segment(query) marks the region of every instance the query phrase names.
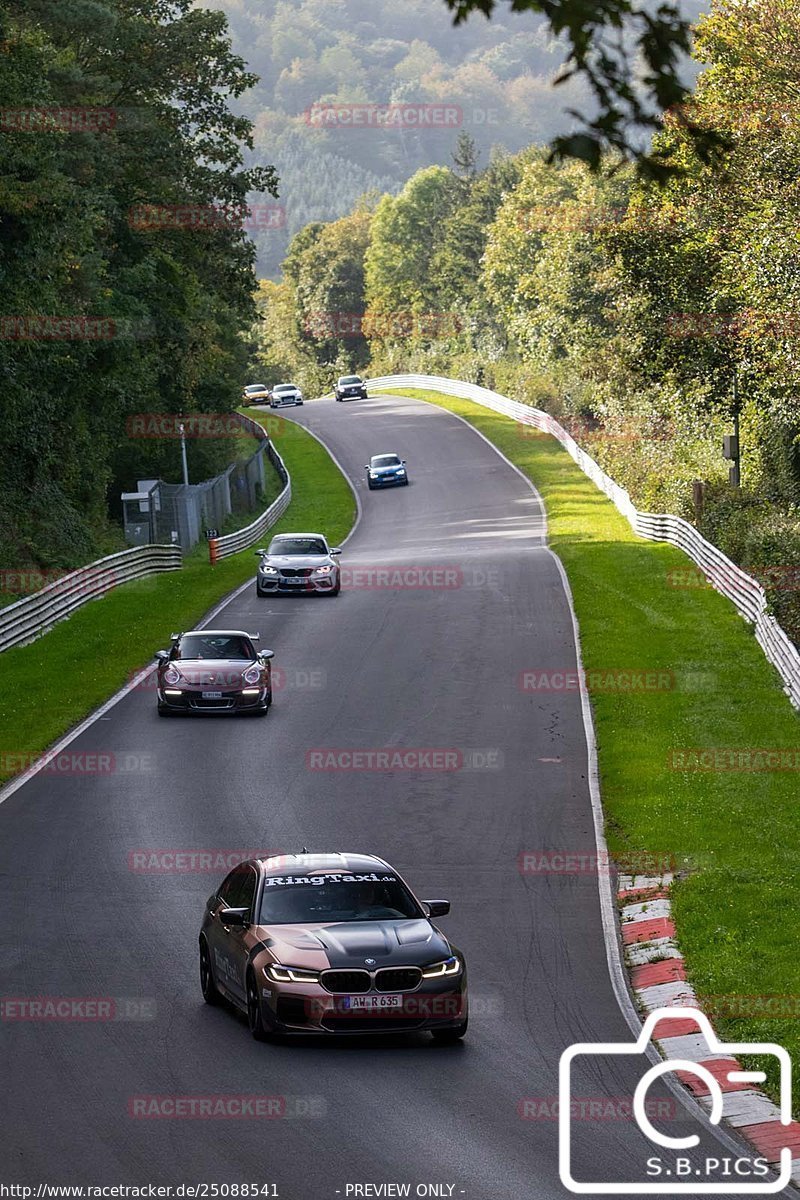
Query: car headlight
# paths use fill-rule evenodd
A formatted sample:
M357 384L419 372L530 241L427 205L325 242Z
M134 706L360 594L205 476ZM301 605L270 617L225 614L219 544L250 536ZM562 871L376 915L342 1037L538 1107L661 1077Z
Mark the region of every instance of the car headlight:
M248 684L258 684L261 679L261 669L255 665L248 668L243 675L243 681Z
M396 472L397 475L405 475L405 468L398 468Z
M169 666L164 673L163 680L164 683L172 686L182 682L182 679L179 671L173 666Z
M333 569L331 565L323 565L315 569L315 575L326 575L330 574Z
M273 567L266 564L262 563L259 568L262 573L268 575L278 575L279 573L277 569Z
M316 971L284 966L280 964L274 963L263 969L268 979L277 982L308 983L316 983L319 979L319 972Z
M461 963L457 956L453 956L445 960L432 964L427 967L422 969L422 977L426 979L457 975L461 970Z
M378 477L378 473L379 472L370 470L369 473L370 478L374 478L373 479Z

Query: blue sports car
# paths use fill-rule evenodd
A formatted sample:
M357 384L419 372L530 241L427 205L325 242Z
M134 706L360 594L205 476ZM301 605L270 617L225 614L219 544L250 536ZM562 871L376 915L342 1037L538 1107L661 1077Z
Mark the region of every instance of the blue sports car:
M383 453L371 457L369 464L365 465L369 490L386 486L401 485L408 485L408 475L405 460L401 460L397 454L391 453Z

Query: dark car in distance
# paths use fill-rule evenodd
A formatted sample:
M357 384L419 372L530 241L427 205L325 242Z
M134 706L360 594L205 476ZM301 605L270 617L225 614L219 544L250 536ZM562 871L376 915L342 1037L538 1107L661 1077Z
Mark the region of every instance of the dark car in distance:
M368 399L367 382L357 375L339 377L334 388L334 397L335 401L343 401L353 399Z

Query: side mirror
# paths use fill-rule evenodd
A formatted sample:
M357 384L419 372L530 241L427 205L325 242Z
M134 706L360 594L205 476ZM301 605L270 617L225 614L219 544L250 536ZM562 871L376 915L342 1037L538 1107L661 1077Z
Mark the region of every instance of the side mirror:
M270 649L265 650L261 651L259 656L263 661L268 661L274 658L274 651Z
M268 553L265 549L261 548L262 549L258 549L253 553L257 556L264 556Z
M428 910L428 914L431 918L447 916L450 912L450 900L427 900L424 903Z
M160 650L155 653L155 659L161 662L165 662L169 660L169 652L165 650Z
M365 464L364 467L365 470L369 470L370 469L370 465L369 464Z
M328 551L331 556L340 555L342 552L340 548L332 548Z
M219 918L222 924L228 927L244 927L249 924L249 909L245 908L222 908L219 913Z

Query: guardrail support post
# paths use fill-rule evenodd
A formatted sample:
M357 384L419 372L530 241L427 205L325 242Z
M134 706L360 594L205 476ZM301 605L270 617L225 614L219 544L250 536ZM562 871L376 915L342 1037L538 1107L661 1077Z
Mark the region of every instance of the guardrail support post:
M218 543L217 538L211 538L208 540L209 556L209 561L212 566L216 564L218 560Z

